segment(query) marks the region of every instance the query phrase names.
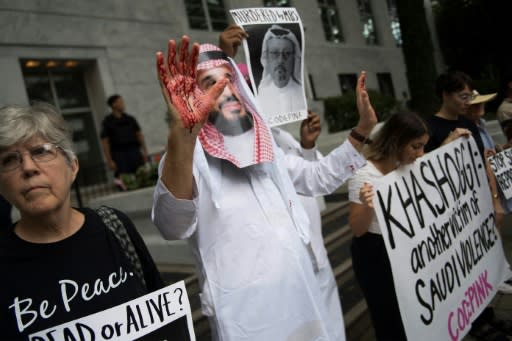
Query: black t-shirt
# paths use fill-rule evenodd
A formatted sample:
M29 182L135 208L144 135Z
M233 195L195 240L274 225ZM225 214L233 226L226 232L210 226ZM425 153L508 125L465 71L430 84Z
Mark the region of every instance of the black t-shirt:
M100 217L92 209L81 209L86 218L83 226L73 235L59 242L44 244L30 243L19 238L14 232L14 227L0 230L0 271L3 275L0 284L0 340L28 340L28 335L51 327L113 307L163 287L163 283L152 259L140 236L129 219L119 211L115 211L123 223L139 256L147 286L147 291L133 271L133 266L127 258L113 233L104 225ZM186 336L186 325L180 325L180 333ZM16 306L20 313L16 317Z
M112 151L127 149L135 147L139 147L139 143L135 134L141 130L139 124L133 116L123 113L119 119L112 114L107 115L102 123L101 138L108 138L110 145Z
M458 120L450 120L433 115L427 118L426 120L430 130L430 138L424 149L427 153L441 146L442 142L446 139L450 132L457 128L464 128L470 130L475 141L482 156L483 157L484 148L479 131L476 125L471 121L462 116L458 116Z

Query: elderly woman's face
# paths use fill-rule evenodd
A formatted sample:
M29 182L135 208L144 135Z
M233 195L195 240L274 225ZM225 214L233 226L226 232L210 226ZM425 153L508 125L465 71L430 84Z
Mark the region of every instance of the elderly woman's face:
M61 150L50 144L43 146L47 141L39 137L34 137L25 143L14 145L0 153L0 193L18 209L21 215L35 216L50 213L65 204L69 205L69 198L71 185L75 178L78 171L78 163L75 159L70 164ZM21 154L21 164L16 161Z

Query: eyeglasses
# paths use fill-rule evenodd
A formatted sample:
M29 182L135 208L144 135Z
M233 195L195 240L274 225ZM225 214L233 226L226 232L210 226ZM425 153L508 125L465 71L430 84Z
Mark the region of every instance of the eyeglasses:
M18 151L14 151L2 153L0 153L0 172L8 172L17 169L22 164L23 160L23 155L28 153L33 161L37 163L42 163L51 161L56 158L58 153L58 149L64 150L58 146L51 143L43 143L45 144L38 145L31 148L26 152L22 153Z
M463 93L461 94L457 94L458 98L464 102L469 102L475 99L477 95L467 93Z
M272 59L276 59L280 57L282 57L282 59L286 61L289 57L293 55L295 53L292 51L270 51L268 52Z

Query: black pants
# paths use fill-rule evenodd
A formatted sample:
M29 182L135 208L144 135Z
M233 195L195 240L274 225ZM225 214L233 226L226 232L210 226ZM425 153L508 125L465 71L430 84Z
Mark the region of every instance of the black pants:
M391 267L382 236L371 233L366 233L360 237L354 237L351 247L353 269L357 280L365 297L376 334L377 340L382 341L396 341L407 340L401 317L392 276Z

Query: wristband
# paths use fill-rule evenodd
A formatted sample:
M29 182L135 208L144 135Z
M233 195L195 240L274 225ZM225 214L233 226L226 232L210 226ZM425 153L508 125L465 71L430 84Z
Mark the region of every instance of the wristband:
M373 142L369 138L362 135L355 130L355 128L353 128L350 133L350 136L356 140L364 144L370 144Z

